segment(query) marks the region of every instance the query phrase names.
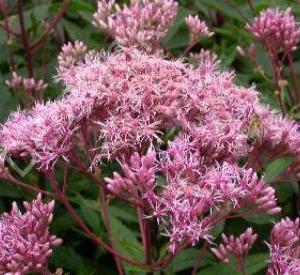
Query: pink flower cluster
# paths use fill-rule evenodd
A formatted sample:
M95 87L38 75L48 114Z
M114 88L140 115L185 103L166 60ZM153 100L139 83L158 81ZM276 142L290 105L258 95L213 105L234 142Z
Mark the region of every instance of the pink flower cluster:
M115 0L102 0L98 2L98 9L94 16L94 24L104 30L114 38L119 44L126 46L137 46L144 51L149 52L153 52L160 49L160 41L166 34L177 13L177 2L170 0L131 0L131 1L129 6L125 5L121 8L118 4L115 4Z
M194 67L179 60L171 61L155 56L145 54L133 48L125 48L109 56L90 54L59 71L59 78L65 83L67 92L60 100L35 105L32 110L14 112L0 130L0 144L8 154L24 157L28 155L34 156L40 168L51 169L59 158L72 159L68 157L75 148L74 144L81 146L83 132L93 157L90 165L96 165L104 159L119 159L122 165L124 175L115 173L112 179L107 179L109 191L119 196L123 194L138 199L139 194L147 202L152 212L162 226L163 232L170 237L170 250L174 252L179 246L187 244L196 244L201 238L210 239L210 231L223 216L219 209L226 209L227 213L246 207L256 212L263 211L270 215L281 211L277 204L274 189L257 176L256 172L269 161L285 155L295 156L295 161L287 172L293 176L300 160L300 138L297 125L291 121L273 113L267 108L259 104L257 93L253 88L245 88L235 85L233 72L220 72L214 55L203 52L198 57L199 65ZM179 132L171 142L165 144L164 137L172 130ZM261 127L252 130L252 120L259 118ZM237 163L243 158L247 164L241 168ZM157 180L158 175L165 180L161 182ZM131 162L124 161L131 158ZM68 51L72 52L71 45Z
M2 126L0 135L1 145L8 154L35 161L38 166L46 170L52 167L60 157L65 157L71 146L71 139L76 128L74 120L74 114L67 106L63 100L54 103L50 102L44 103L38 103L30 110L17 111L11 114L7 122Z
M214 228L221 216L242 208L255 206L257 210L272 214L278 213L281 209L277 206L273 188L266 186L252 171L243 169L225 162L222 167L216 167L208 168L208 164L199 154L196 149L191 146L186 139L178 139L169 145L169 150L160 152L160 157L156 158L152 150L142 157L134 154L129 163L122 162L124 177L115 172L113 179L106 179L109 189L115 194L128 198L139 199L139 193L152 209L152 217L156 218L159 224L163 225L163 234L170 237L170 251L174 253L182 244L195 245L201 238L211 240L210 230ZM165 177L166 181L162 183L156 180L156 172L162 173ZM157 192L158 188L162 191Z
M155 151L150 150L146 155L141 157L136 153L132 155L130 159L129 164L124 161L120 162L125 176L123 178L119 173L115 172L113 174L113 178L107 178L104 180L108 183L107 187L111 190L112 193L125 198L133 198L140 199L139 194L142 193L144 198L147 197L151 201L152 198L155 198L155 194L154 190L156 186L156 178L155 174L156 170L156 160Z
M185 18L185 21L188 27L190 36L189 41L189 47L193 47L198 41L201 38L205 37L209 37L213 35L213 33L209 31L205 21L201 21L198 16L194 16L190 15Z
M298 217L294 222L288 218L283 219L274 226L271 233L271 238L269 246L270 248L270 261L268 271L268 275L284 274L295 275L300 274L300 242L300 221Z
M270 53L274 55L280 50L282 50L287 53L294 51L300 39L300 28L298 27L294 17L291 12L290 7L284 11L269 9L261 12L260 16L256 17L251 24L247 25L247 27L250 31L264 46Z
M228 238L225 234L222 234L222 244L217 248L212 248L211 250L215 255L218 259L225 263L229 263L230 262L229 258L229 254L232 254L238 259L244 258L248 253L251 248L255 242L257 238L257 234L254 234L252 228L248 228L245 232L238 237L236 238L232 235L231 234Z
M2 214L0 221L0 274L26 274L30 272L37 272L45 275L47 270L47 260L52 253L52 249L58 246L62 243L62 240L49 233L49 225L52 219L52 214L54 207L54 201L47 203L43 203L40 193L32 203L24 202L24 206L26 210L22 215L15 202L13 205L11 212Z
M36 81L35 79L31 78L24 78L20 76L15 72L12 73L12 77L10 80L6 80L5 82L8 87L14 91L24 91L28 92L31 96L42 94L45 90L47 88L47 84L42 80Z
M66 69L68 69L75 65L77 61L79 61L83 59L87 52L87 48L85 44L83 42L79 41L75 41L74 44L70 43L70 42L62 46L61 52L58 57L58 61L59 67L58 65L58 70L62 72Z

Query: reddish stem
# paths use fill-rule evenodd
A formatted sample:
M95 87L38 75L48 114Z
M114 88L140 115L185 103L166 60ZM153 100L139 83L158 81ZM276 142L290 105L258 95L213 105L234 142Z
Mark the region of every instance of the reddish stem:
M46 191L34 186L28 184L16 178L9 174L5 179L6 179L12 183L13 183L21 187L28 189L37 193L41 193L46 195L50 197L54 197L55 199L55 194L54 194L51 192Z
M109 206L105 191L102 185L99 186L99 191L101 196L102 202L102 213L105 226L107 230L108 236L111 244L112 250L113 248L116 252L116 248L113 241L113 234L110 220L109 211ZM118 273L119 275L123 275L124 273L122 268L122 264L120 260L117 256L114 255L114 259L117 267Z
M60 189L59 184L58 184L54 175L53 171L49 171L46 175L47 175L48 179L58 198L65 207L66 209L74 220L81 228L95 243L96 244L120 259L130 264L144 268L145 268L149 267L147 265L128 258L120 254L116 251L110 246L108 245L101 239L96 235L94 233L85 223L73 207L66 196L65 195Z
M295 67L291 53L288 53L287 56L289 64L289 66L293 82L295 94L296 99L296 103L298 103L300 102L300 98L299 91L300 93L298 78L297 80L297 75Z
M252 0L247 0L249 6L253 13L254 11L255 13L255 9L254 6L252 2Z
M8 16L8 12L6 2L5 0L0 0L0 9L3 14L4 18L4 26L2 26L6 33L6 39L7 37L6 43L8 51L8 57L9 67L11 71L13 71L15 70L13 54L13 51L10 44L11 43L10 40L11 31L9 25Z
M203 246L200 251L199 256L197 260L195 266L194 264L194 268L191 274L192 275L196 275L197 273L201 263L204 257L209 244L208 243L206 240Z
M151 238L151 234L149 222L150 221L146 220L144 216L145 214L143 207L138 207L137 210L138 218L142 240L144 251L145 259L146 263L150 266L152 265L152 251Z
M286 109L284 103L282 92L282 90L279 83L280 77L280 67L277 62L277 57L271 52L269 52L269 55L273 72L273 75L276 89L278 92L278 98L280 105L281 110L283 115L285 115Z
M57 24L60 21L64 14L67 10L70 3L70 0L64 0L63 2L60 10L54 17L47 28L42 35L39 40L34 43L30 46L30 51L33 53L41 47L46 41L52 30Z
M26 57L27 61L28 76L29 78L33 78L34 76L34 67L33 56L31 52L27 34L25 26L24 17L23 3L22 0L17 0L17 7L19 20L21 33L21 38L25 52Z

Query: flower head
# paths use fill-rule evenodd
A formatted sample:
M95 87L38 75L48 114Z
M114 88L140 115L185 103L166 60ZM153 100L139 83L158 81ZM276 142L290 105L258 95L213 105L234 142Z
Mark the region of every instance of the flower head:
M246 26L250 31L263 45L271 54L276 54L280 49L288 53L294 51L300 39L300 28L298 27L294 17L291 12L290 7L284 11L269 9L262 11L260 15L254 19L252 23Z
M254 234L252 228L248 228L247 230L238 237L233 237L235 236L231 235L228 237L224 234L222 234L222 244L217 248L212 248L211 250L215 255L218 259L225 263L229 263L229 254L233 254L237 259L247 256L248 253L251 248L255 242L257 238L257 234Z
M33 78L24 78L20 76L15 72L12 73L12 77L10 80L6 80L5 82L8 87L15 92L25 92L30 96L34 98L42 99L43 94L46 89L48 85L42 80L38 80L38 81Z
M70 42L62 46L61 52L58 57L58 70L61 72L73 66L84 58L87 52L87 48L85 44L83 42L79 41L75 41L73 45L71 42Z
M299 247L300 234L299 217L294 222L288 218L286 218L275 224L271 232L271 238L269 246L270 250L270 261L268 269L268 275L283 274L287 274L294 275L299 274L300 268L300 261L299 257L300 245Z
M177 3L172 0L132 0L129 6L125 5L122 8L116 4L114 0L102 0L98 2L98 9L94 16L94 24L105 30L107 32L120 44L126 46L136 46L147 52L154 52L158 50L160 41L166 34L177 13Z
M213 35L213 33L209 31L209 30L205 22L200 20L198 16L194 16L190 15L185 18L185 21L188 27L190 36L189 41L189 46L192 47L196 44L199 39L203 37L208 37Z
M52 249L58 246L62 243L62 240L49 233L49 225L52 219L52 214L54 207L54 201L43 204L40 193L32 203L24 202L25 212L22 214L15 203L10 213L4 213L0 219L0 270L1 274L26 274L30 272L39 272L43 273L47 271L47 260L52 253Z

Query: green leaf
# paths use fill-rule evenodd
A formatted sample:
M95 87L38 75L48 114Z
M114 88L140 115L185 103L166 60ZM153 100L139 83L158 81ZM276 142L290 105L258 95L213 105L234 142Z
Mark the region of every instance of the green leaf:
M95 210L91 208L86 205L81 205L80 208L80 212L87 223L93 230L97 235L102 235L103 231L104 231L103 224L102 220L101 220L100 216Z
M224 49L220 56L220 57L222 68L228 68L232 63L236 57L237 53L236 46L234 45L226 49Z
M144 260L143 251L141 244L137 239L135 235L133 230L129 228L117 218L111 215L112 238L115 245L118 251L123 255L125 255L130 258L135 260L142 261ZM129 272L131 271L138 272L146 272L147 270L128 264L124 264L124 268Z
M297 182L291 182L287 183L277 184L275 186L276 191L276 195L280 203L284 203L290 200L293 196L299 192L299 188Z
M210 275L223 274L240 275L240 274L235 268L230 265L221 263L220 263L201 270L202 271L197 274L202 275Z
M4 80L9 79L9 76L5 77L7 76L3 77L1 74L0 77L2 78L0 81L0 91L1 89L0 96L0 122L2 122L6 119L10 112L16 105L16 99L12 96L4 82Z
M273 161L269 164L267 165L264 176L264 181L268 183L272 182L274 180L284 172L290 165L293 161L293 157L291 156L286 156L281 158L280 158Z
M253 214L247 209L243 209L236 211L236 212L241 215L243 219L251 223L262 225L263 224L270 224L273 220L274 222L274 215L269 215L262 213L257 214Z
M197 262L199 258L199 255L201 248L197 249L195 248L189 248L183 251L175 258L170 266L166 268L166 273L171 274L173 274L177 272L183 271L190 268L193 268L194 266ZM209 254L207 252L204 258L201 262L201 267L208 265L208 264L213 262L213 257Z
M35 21L36 20L40 22L45 19L49 16L49 9L50 5L48 4L42 4L38 5L34 5L32 8L25 10L24 15L24 22L27 30L33 27L32 17L35 17ZM18 30L19 32L19 20L18 16L14 15L13 15L9 17L9 20L13 28Z
M53 254L51 258L50 259L50 263L51 263L57 267L60 267L66 270L73 272L73 274L83 275L87 274L91 274L93 270L89 261L76 252L74 248L69 246L62 246L55 249Z
M267 261L269 257L269 254L265 253L257 253L259 254L255 254L247 256L246 261L246 274L250 275L255 274L263 269L267 266Z
M99 235L103 235L104 230L104 226L100 213L100 207L95 200L87 199L83 197L78 193L77 193L75 198L71 199L74 201L80 206L79 211L85 222L92 228L95 233Z
M137 218L136 215L132 209L127 206L110 206L110 213L111 215L116 217L126 222L136 223L137 222Z
M95 12L95 10L92 4L88 3L84 1L73 0L70 4L69 6L69 10L73 11L77 11L79 12L83 11L91 13Z
M20 188L18 188L14 185L12 183L6 182L2 180L0 182L0 197L13 198L18 198L22 197L22 193Z
M221 0L201 0L201 4L202 3L208 7L209 8L218 11L223 14L227 17L231 19L234 19L243 23L244 19L241 15L237 10L237 9L229 5L227 1Z
M71 218L69 214L65 213L61 216L56 216L52 223L51 227L56 234L59 234L60 232L64 232L75 227L76 227L75 223L72 218Z
M212 232L212 236L215 238L216 238L223 232L225 224L225 221L223 220L217 224L214 228Z
M186 29L185 22L185 17L192 12L184 8L180 7L178 10L177 17L174 24L171 27L168 32L167 36L164 38L163 43L170 50L184 47L187 45L188 41L188 33Z
M259 253L257 254L249 255L246 259L246 263L245 267L246 273L247 275L251 275L255 274L265 268L267 265L268 254L264 253ZM242 274L239 272L231 265L229 264L219 263L218 264L214 264L214 265L204 269L199 272L199 275L201 274L205 275L226 274L238 275Z

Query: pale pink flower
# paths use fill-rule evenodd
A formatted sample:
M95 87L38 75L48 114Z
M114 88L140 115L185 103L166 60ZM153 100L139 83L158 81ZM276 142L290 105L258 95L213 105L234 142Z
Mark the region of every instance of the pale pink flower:
M67 69L71 68L73 66L78 62L79 62L84 59L85 56L87 52L87 47L83 42L79 41L75 41L73 44L70 42L62 46L61 52L60 53L58 57L58 71L62 72Z
M207 25L205 21L201 21L198 16L194 16L190 15L185 18L185 21L188 27L189 33L189 47L193 47L198 41L200 39L204 37L209 37L213 35L213 32L210 32Z
M275 224L271 232L271 237L269 246L270 252L270 260L267 274L272 275L282 274L287 275L294 275L299 274L300 270L300 245L299 247L300 234L299 217L294 222L288 218L286 218Z
M166 34L171 24L176 17L178 4L172 0L131 0L130 4L121 7L112 0L102 0L98 2L98 9L94 16L94 24L107 32L120 44L126 46L136 46L146 52L154 52L160 49L160 41Z
M62 240L53 235L50 234L49 227L53 217L54 201L47 203L43 203L41 195L40 193L32 203L24 202L25 212L22 214L18 208L16 203L14 203L11 212L2 214L0 221L0 274L25 274L33 272L42 273L47 272L47 261L52 252L53 249L61 244Z
M252 228L248 227L247 230L238 237L233 237L235 236L231 235L228 237L224 234L222 234L222 243L216 248L212 248L211 250L219 260L225 263L229 263L230 261L229 256L230 254L234 255L237 259L245 258L247 255L249 251L255 242L257 238L257 234L253 233L253 232Z
M289 8L284 11L269 9L262 11L260 15L253 20L247 27L250 31L263 45L270 53L270 54L275 55L279 50L283 50L287 53L294 51L300 39L300 28L298 27L294 17L291 12L291 8Z
M156 159L155 152L150 149L145 156L140 157L138 153L132 155L128 164L125 160L121 161L121 166L125 175L123 176L116 172L113 173L113 178L105 178L106 183L108 183L107 188L114 194L118 195L122 197L127 197L139 198L139 194L141 194L143 198L153 199L152 195L155 195L154 190L156 186L156 180L155 176L156 168Z
M38 80L38 81L33 78L24 78L20 76L15 72L12 73L12 77L10 80L6 80L5 82L7 86L15 92L21 92L23 91L34 97L36 96L40 98L42 98L43 93L46 89L48 85L42 80Z

